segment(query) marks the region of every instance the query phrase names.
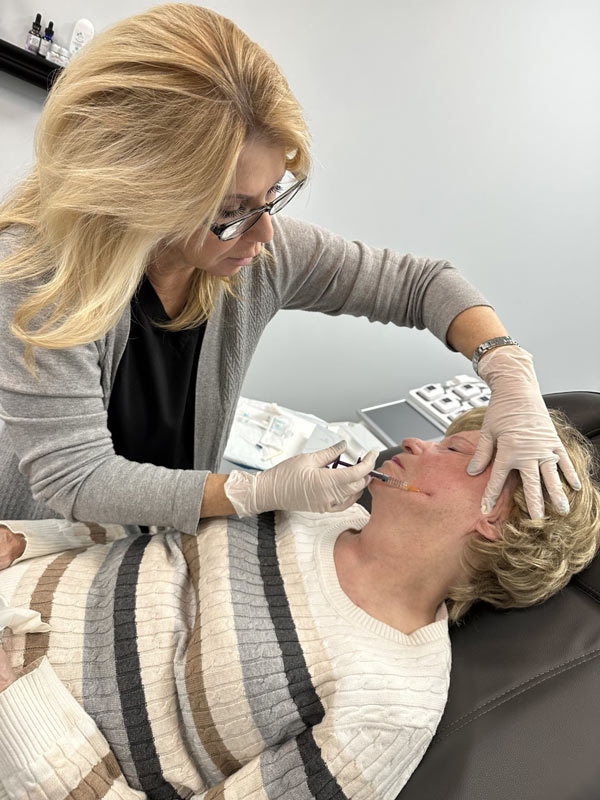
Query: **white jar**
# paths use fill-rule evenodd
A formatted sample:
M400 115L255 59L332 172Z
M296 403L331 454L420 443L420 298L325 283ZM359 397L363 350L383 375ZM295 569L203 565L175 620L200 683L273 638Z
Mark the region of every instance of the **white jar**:
M60 62L59 62L61 66L65 67L68 65L70 57L70 53L68 49L64 48L60 48Z
M62 66L61 59L61 47L56 43L52 43L46 55L46 59L51 62L57 65Z

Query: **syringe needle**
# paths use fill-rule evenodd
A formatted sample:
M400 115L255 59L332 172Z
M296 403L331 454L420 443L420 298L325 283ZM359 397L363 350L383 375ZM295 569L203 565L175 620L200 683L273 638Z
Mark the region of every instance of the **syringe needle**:
M369 473L370 474L386 483L389 487L397 488L412 492L421 492L418 488L405 481L400 480L392 476L374 470Z
M395 488L402 489L406 491L418 493L420 490L406 481L402 481L387 474L373 469L369 474L385 483L389 486ZM338 459L335 465L349 466L353 466Z

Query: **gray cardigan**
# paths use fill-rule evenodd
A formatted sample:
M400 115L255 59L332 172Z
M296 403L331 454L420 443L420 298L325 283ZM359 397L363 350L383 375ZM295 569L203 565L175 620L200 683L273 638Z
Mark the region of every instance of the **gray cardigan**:
M115 454L107 424L107 409L119 362L126 346L130 324L129 305L116 326L98 341L64 350L35 349L39 382L24 368L24 344L10 333L9 325L21 298L21 286L12 282L0 285L0 418L6 423L0 432L0 519L64 518L73 521L172 526L185 533L196 533L206 475L219 468L247 368L265 326L280 309L298 309L366 317L370 320L429 330L443 342L452 320L467 307L489 304L450 263L404 255L346 240L319 227L279 215L274 220L274 239L268 246L274 257L273 266L266 261L244 270L238 300L222 293L207 323L197 370L194 470L180 470L129 461ZM18 228L0 233L0 261L18 242Z

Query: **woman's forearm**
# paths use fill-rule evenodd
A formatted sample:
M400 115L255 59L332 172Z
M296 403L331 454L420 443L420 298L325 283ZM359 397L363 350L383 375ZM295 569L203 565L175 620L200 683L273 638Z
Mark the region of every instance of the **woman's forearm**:
M228 516L235 513L235 509L225 494L224 485L230 475L224 474L214 474L212 473L207 476L203 494L200 515L201 518L224 516Z
M493 309L487 306L476 306L467 309L459 314L452 322L449 327L446 336L448 344L461 353L470 360L476 348L484 342L497 337L508 335L508 332Z

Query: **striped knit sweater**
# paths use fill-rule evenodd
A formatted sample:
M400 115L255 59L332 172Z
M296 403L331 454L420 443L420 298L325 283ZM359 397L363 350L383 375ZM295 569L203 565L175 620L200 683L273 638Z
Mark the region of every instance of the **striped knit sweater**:
M0 773L6 794L14 800L120 798L195 799L324 800L395 798L422 757L440 720L449 688L450 649L444 605L433 622L408 636L368 615L346 596L338 583L332 548L341 530L364 527L369 515L359 505L339 514L269 513L250 519L224 518L204 521L197 537L170 530L148 535L115 525L105 527L55 520L8 524L27 535L25 559L0 573L0 593L10 606L37 610L51 631L21 634L5 630L3 644L16 669L25 673L0 695Z

